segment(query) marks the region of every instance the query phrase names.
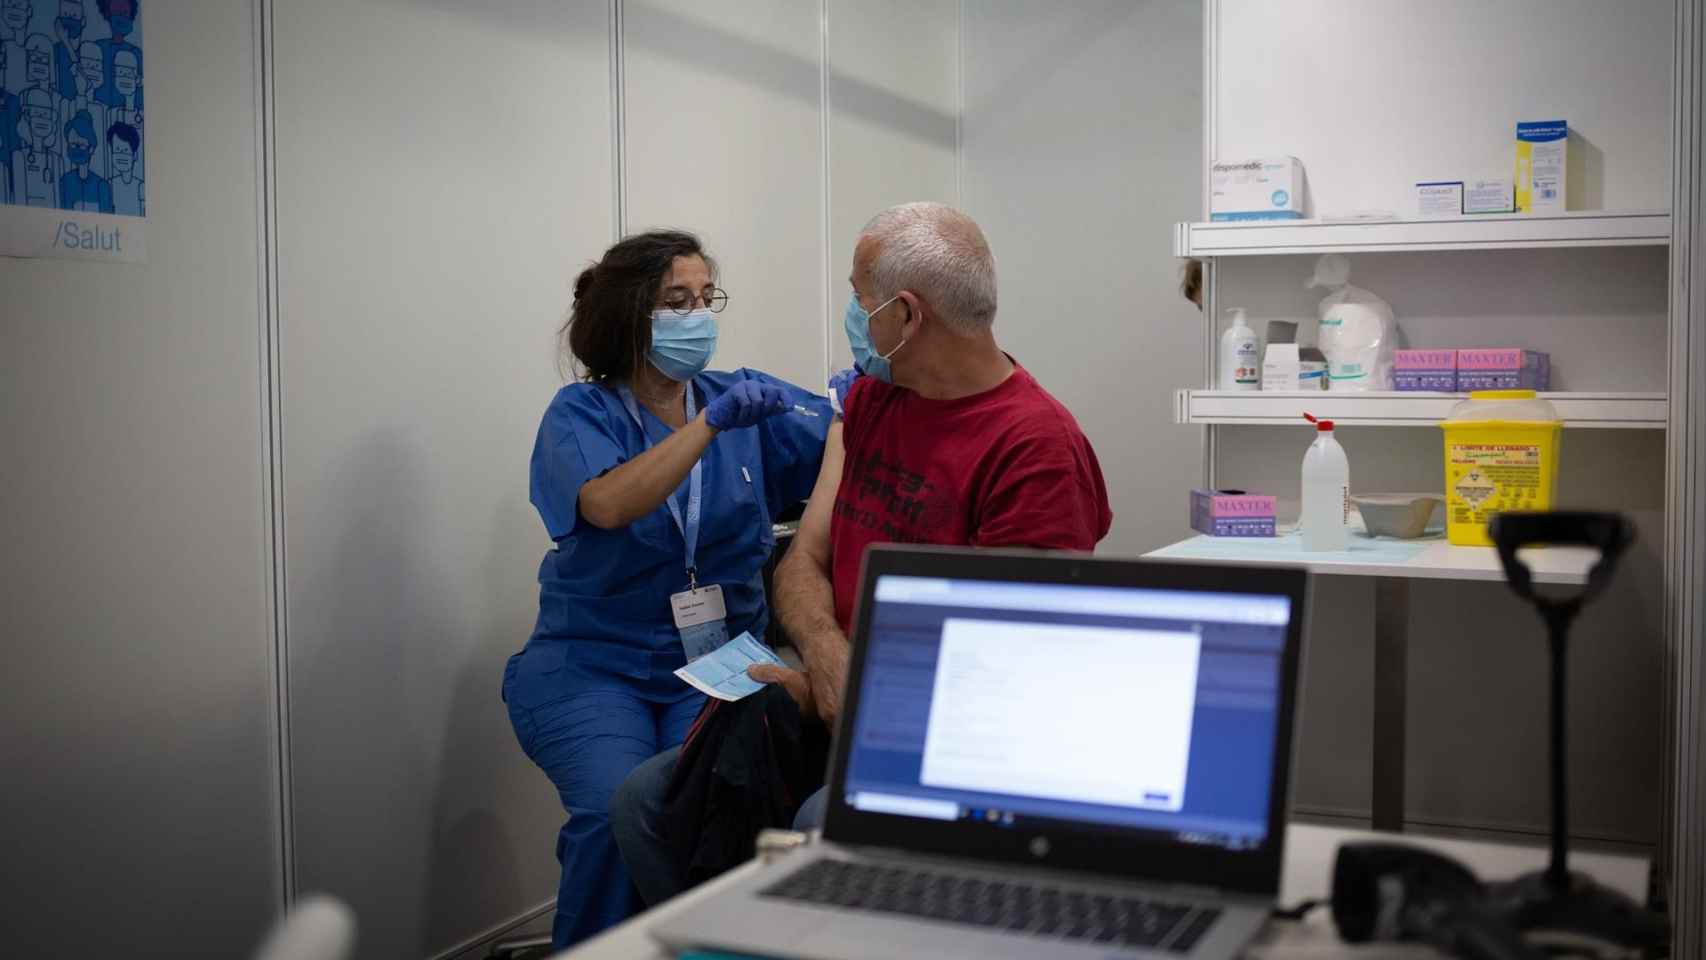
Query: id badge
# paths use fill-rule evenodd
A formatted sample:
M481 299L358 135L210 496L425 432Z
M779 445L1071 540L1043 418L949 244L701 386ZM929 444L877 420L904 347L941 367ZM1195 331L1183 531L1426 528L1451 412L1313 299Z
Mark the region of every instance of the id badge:
M686 658L690 662L722 646L729 638L726 625L726 609L721 586L712 584L676 593L670 597L675 625L681 637Z

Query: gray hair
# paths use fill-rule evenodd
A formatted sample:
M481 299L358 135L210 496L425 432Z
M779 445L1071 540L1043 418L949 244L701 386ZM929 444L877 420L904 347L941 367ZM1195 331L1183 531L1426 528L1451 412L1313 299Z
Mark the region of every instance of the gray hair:
M969 216L945 204L936 202L912 202L888 208L871 219L860 233L877 241L878 251L868 270L875 289L867 292L884 300L905 289L922 297L952 331L968 336L991 329L997 309L997 289L994 257L979 227Z

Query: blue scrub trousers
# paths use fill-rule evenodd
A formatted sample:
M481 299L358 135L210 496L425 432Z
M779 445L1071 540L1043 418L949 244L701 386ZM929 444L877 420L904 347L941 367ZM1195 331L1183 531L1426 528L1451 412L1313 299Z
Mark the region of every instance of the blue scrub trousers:
M528 708L516 701L536 698L511 696L519 656L506 668L505 697L517 739L527 756L545 771L556 786L568 820L559 832L556 851L562 870L552 934L554 947L562 948L582 941L637 914L643 907L611 834L609 813L612 794L634 768L660 752L682 743L705 698L692 689L679 699L658 703L615 685L565 692L565 696Z

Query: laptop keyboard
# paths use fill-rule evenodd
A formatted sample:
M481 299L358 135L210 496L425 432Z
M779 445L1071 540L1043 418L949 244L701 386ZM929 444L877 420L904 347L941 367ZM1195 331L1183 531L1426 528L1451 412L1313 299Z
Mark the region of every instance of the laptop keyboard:
M762 891L760 895L817 905L894 914L980 927L1001 932L1019 932L1115 946L1158 948L1182 954L1189 952L1220 916L1220 910L1139 898L1110 896L1028 882L996 880L900 867L817 859Z

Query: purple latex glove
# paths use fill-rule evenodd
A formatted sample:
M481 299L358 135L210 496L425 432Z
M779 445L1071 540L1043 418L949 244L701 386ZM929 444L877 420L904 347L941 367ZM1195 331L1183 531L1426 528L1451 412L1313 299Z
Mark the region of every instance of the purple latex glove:
M738 383L706 407L705 414L708 425L719 431L753 426L767 418L787 411L790 407L781 388L773 384L747 380Z

